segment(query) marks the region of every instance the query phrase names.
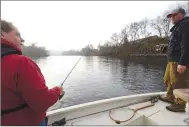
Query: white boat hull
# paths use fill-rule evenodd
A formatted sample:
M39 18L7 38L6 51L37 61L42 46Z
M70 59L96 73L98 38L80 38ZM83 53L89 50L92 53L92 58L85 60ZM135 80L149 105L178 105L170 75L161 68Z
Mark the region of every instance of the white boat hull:
M64 125L75 125L73 126L82 125L135 125L187 125L183 120L187 117L187 113L176 113L170 112L165 109L165 106L170 105L168 104L160 101L154 104L156 105L145 109L139 110L131 120L118 124L109 117L109 111L111 110L113 111L112 116L116 119L122 120L127 119L131 116L133 112L132 111L127 109L128 107L133 109L138 108L142 106L150 104L151 102L149 101L137 104L133 104L136 102L136 103L146 99L150 99L152 97L165 95L165 92L156 92L158 93L153 93L141 94L125 96L108 99L92 102L87 103L59 109L47 112L48 121L48 125L50 125L55 121L61 120L63 118L67 119L66 120L66 124ZM169 118L171 118L169 122L168 118L165 123L162 121L166 119L162 119L163 115L168 115ZM173 114L173 117L170 115ZM175 121L173 121L174 119L175 117Z

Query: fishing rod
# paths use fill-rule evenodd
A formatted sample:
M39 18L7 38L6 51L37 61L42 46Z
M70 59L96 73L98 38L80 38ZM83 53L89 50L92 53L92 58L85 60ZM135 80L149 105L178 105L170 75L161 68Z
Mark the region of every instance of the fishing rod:
M74 66L65 79L61 84L62 87L64 83L67 79L71 73L78 63L80 61L81 57L80 57Z
M78 63L82 57L82 55L77 61L76 63L69 73L61 84L61 87L63 87L63 85L71 73ZM59 96L59 101L64 95L64 91L63 94Z
M76 63L69 73L61 84L61 87L63 87L63 85L71 73L78 63L82 57L82 55L77 61ZM62 95L60 95L59 100L64 96L64 91Z

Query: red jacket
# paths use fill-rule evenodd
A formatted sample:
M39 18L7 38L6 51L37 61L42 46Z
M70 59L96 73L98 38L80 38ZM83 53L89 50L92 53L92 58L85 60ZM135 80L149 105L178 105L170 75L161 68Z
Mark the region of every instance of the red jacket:
M10 125L8 126L15 125L13 126L20 125L26 125L30 126L35 125L39 126L43 119L45 118L47 109L51 106L56 103L60 95L60 88L56 87L49 89L46 85L45 80L39 68L36 63L35 63L29 58L23 55L21 55L21 50L17 48L8 42L4 40L1 39L1 55L8 53L10 54L6 56L4 56L1 60L1 110L11 109L19 106L22 104L26 103L28 106L18 111L9 113L2 116L1 117L1 125Z

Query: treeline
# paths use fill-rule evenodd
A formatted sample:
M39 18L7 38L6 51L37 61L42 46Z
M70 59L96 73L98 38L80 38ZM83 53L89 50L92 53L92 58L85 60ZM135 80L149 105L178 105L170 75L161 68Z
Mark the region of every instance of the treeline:
M89 45L83 48L79 53L79 54L86 55L93 55L114 56L127 56L141 54L161 54L161 52L157 52L156 50L156 46L160 44L166 44L168 40L169 31L172 26L171 22L170 21L166 16L169 12L167 9L161 16L157 16L155 19L151 19L145 18L140 21L131 23L130 24L126 24L123 28L119 33L113 33L110 38L109 40L105 41L103 45L99 44L97 49L96 49L91 45ZM174 5L173 9L175 6L179 6L185 8L187 12L189 12L188 7L187 3L186 5Z
M68 56L73 55L89 55L87 56L97 55L98 53L98 49L96 49L91 45L87 45L86 47L82 48L83 49L79 51L73 50L64 51L60 54L65 55L70 55Z
M23 46L22 49L24 55L31 57L44 57L49 56L49 52L44 48L46 47L39 47L34 44L29 45L31 46Z
M62 55L82 55L80 51L73 50L69 50L68 51L64 51L63 50Z

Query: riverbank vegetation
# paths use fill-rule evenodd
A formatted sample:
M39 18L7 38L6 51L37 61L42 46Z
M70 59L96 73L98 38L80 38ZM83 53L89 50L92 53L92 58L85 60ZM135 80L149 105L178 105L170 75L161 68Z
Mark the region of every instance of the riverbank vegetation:
M27 45L22 46L22 50L24 55L31 57L44 57L49 56L49 52L44 48L46 47L40 47L34 44L30 44L32 45L26 46Z

